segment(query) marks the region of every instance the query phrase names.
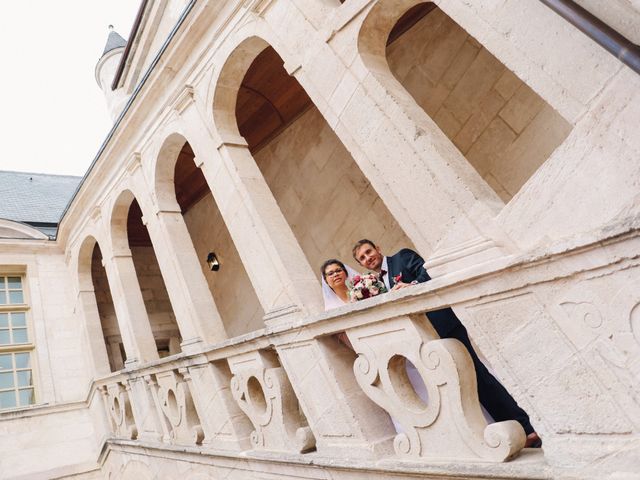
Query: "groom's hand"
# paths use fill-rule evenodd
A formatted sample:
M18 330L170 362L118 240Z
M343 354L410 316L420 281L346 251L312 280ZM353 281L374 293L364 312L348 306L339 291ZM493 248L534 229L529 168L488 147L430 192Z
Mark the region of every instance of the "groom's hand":
M395 283L391 290L394 291L411 286L413 284L411 283L405 283L401 281L400 281L396 283Z

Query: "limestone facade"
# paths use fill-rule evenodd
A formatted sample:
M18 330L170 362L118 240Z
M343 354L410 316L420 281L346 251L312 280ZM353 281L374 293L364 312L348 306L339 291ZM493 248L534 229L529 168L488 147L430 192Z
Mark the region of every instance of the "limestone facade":
M26 300L18 306L0 305L0 311L26 311L30 344L0 346L0 354L30 353L35 404L0 410L0 478L164 479L252 478L633 478L640 469L640 301L639 276L640 77L536 0L442 0L421 5L414 0L166 0L147 3L125 67L110 98L129 99L62 219L54 241L23 225L0 220L0 276L22 278ZM386 254L408 246L423 254L432 281L324 312L318 269L324 259L337 256L355 268L350 246L363 236L377 241ZM513 420L488 424L481 412L469 356L456 340L440 339L422 313L451 305L500 381L528 413L543 442L542 450L524 449L523 429ZM640 7L637 1L580 2L637 43ZM404 370L407 359L416 366L430 395L427 402L418 398ZM219 259L221 269L212 272L205 262L210 251ZM354 351L335 338L344 331Z

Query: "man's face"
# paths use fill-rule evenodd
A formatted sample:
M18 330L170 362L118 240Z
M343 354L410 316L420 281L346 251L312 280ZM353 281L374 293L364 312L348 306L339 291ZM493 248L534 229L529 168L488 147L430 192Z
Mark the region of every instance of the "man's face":
M368 243L365 243L359 247L356 251L355 259L364 267L372 271L380 271L382 264L383 260L383 256L378 248Z

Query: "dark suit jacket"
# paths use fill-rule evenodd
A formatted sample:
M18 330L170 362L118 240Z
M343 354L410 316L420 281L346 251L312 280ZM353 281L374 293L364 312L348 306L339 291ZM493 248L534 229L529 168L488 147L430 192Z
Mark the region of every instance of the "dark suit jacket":
M425 282L431 279L423 265L424 261L422 257L413 250L404 248L394 255L387 258L387 264L389 271L389 283L392 288L395 283L393 277L402 274L401 282L408 283L415 281L419 283ZM452 330L460 326L462 324L450 307L436 311L428 312L427 316L437 332L443 338L448 337Z

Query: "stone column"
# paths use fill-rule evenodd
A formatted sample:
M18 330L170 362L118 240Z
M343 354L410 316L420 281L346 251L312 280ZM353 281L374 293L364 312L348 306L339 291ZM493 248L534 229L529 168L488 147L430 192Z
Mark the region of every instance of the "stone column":
M176 314L183 337L182 347L194 342L203 340L208 343L223 341L227 337L221 317L215 304L200 264L205 259L198 259L194 246L180 211L168 211L158 210L155 214L155 221L151 221L149 230L156 237L160 234L164 239L163 264L167 274L163 275L172 300L172 304L177 306ZM189 336L184 334L189 331L194 332Z
M384 55L385 25L375 25L381 32L368 32L374 36L383 36L381 52L366 52L364 46L370 39L363 38L363 46L351 40L357 32L321 35L301 16L295 19L287 17L287 22L294 21L309 28L304 59L281 52L288 72L298 80L350 153L397 221L425 258L432 278L503 255L512 249L511 243L494 220L503 203L435 123L416 103L389 71ZM286 25L280 23L283 19L275 15L265 17L274 32L286 31ZM290 52L300 51L300 45L287 45L294 37L282 35L280 39ZM362 15L343 28L357 30L362 29Z
M322 309L321 290L319 282L253 158L244 139L236 136L214 141L194 106L182 112L190 132L188 137L196 154L195 162L203 173L265 312L265 320L269 322L296 312L317 312Z
M253 429L252 424L236 403L230 389L230 383L232 376L226 361L220 361L188 367L188 374L183 374L185 379L188 383L190 392L204 432L204 440L203 445L215 449L237 451L247 450L251 448L250 435Z
M87 345L93 368L93 373L95 377L100 377L110 373L109 361L95 296L95 292L93 288L90 289L82 289L78 292L77 301L77 307L79 311L80 318L84 318L84 323Z
M148 231L182 339L180 346L183 352L191 353L201 350L203 343L213 343L223 341L227 336L222 321L204 276L189 233L178 205L172 206L158 206L150 189L141 167L141 156L135 153L128 169L139 193L138 201L143 212L142 221Z
M126 254L114 255L102 259L107 275L120 331L127 356L125 367L132 368L142 363L159 359L155 342L141 292L131 253Z
M144 441L159 442L162 440L163 432L160 418L158 416L151 390L153 386L149 385L151 377L147 376L128 379L128 389L133 415L138 431L138 439Z
M422 112L411 109L403 110L401 106L406 98L400 100L372 75L367 75L360 80L350 71L344 71L345 80L354 82L351 100L345 104L340 104L333 95L327 108L338 117L335 129L368 179L376 189L398 222L425 258L431 277L438 276L484 260L504 255L508 242L500 237L493 220L502 206L498 198L482 180L434 122Z
M193 352L199 350L203 343L213 343L222 341L227 337L223 323L212 296L201 268L197 255L180 210L165 210L157 209L153 215L144 215L143 219L155 248L157 258L182 338L181 349L186 352Z

